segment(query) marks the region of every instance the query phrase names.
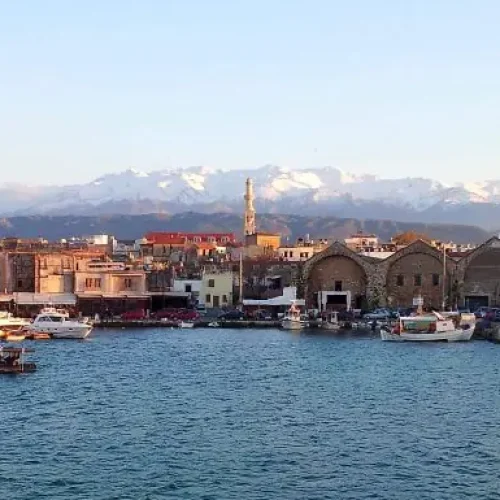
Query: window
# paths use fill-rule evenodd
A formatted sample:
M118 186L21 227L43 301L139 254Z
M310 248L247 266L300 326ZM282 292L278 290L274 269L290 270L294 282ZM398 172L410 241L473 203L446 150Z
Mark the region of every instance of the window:
M334 284L334 291L339 292L343 291L342 290L342 281L335 281Z
M439 286L440 281L440 277L439 274L433 274L432 276L432 280L433 286Z
M223 295L222 298L222 302L226 304L227 304L228 300L227 299L227 295Z
M404 276L402 275L397 275L396 280L396 284L399 288L400 287L404 286Z
M192 292L192 285L190 284L185 284L185 292L190 293Z
M293 255L293 251L290 251L290 256L292 259Z
M213 288L215 287L215 280L213 279L209 279L208 282L208 287Z
M124 280L124 284L125 288L129 288L128 289L132 288L132 279L130 278L125 278Z
M18 280L18 283L17 281L18 288L22 288L23 286L23 282L22 280Z
M422 276L419 274L415 274L414 277L414 286L420 287L421 285L422 287Z
M90 289L96 289L101 287L101 279L99 278L86 278L85 281L85 288Z
M205 301L206 303L210 303L211 301L211 296L210 294L206 294Z

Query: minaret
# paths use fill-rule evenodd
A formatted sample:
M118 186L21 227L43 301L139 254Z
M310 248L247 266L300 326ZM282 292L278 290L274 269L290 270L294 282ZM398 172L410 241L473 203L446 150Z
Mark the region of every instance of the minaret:
M251 178L247 178L246 183L246 193L244 197L245 203L244 226L244 236L251 235L256 233L256 222L255 211L253 203L254 198L253 191L253 182Z

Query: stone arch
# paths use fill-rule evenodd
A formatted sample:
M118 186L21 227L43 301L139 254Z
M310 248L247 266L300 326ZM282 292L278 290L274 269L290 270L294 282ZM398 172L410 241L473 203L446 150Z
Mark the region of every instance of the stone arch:
M334 291L340 285L342 291L351 291L351 305L361 308L362 302L369 300L369 278L372 273L369 265L365 259L349 249L343 244L336 242L322 252L317 254L307 261L304 268L305 297L307 307L312 308L317 306L315 294L321 291Z
M385 290L387 302L390 306L399 307L411 307L415 296L421 295L424 300L424 305L437 309L441 308L443 297L443 285L444 265L443 254L435 248L422 240L418 240L400 250L384 261L385 275ZM445 289L445 297L451 301L451 284L454 278L455 262L447 258Z
M498 306L500 303L500 238L493 237L460 260L457 269L457 275L460 285L461 304L472 309L482 306Z

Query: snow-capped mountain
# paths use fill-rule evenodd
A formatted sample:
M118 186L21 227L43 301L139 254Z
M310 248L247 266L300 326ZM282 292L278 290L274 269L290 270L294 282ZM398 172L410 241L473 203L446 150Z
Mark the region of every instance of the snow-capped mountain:
M105 175L87 184L52 187L13 185L0 185L0 214L4 216L20 214L92 214L178 212L189 210L205 212L241 211L243 207L243 194L246 177L253 177L256 200L256 207L259 211L321 215L329 214L347 217L370 217L439 222L470 223L487 227L498 227L500 219L500 180L445 185L432 179L418 178L384 179L371 175L352 175L332 166L297 170L268 165L257 169L223 171L205 167L181 168L147 173L132 169L116 174Z

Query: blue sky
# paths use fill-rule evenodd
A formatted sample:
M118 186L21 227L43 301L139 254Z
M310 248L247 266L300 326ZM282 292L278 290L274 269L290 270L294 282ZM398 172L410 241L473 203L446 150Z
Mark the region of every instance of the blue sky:
M500 178L500 2L496 0L384 0L224 1L28 0L2 3L0 7L0 91L3 99L0 117L0 182L59 183L79 182L132 166L146 171L180 166L205 165L227 168L254 167L269 163L292 167L335 165L353 173L372 172L387 177L415 175L448 180Z

